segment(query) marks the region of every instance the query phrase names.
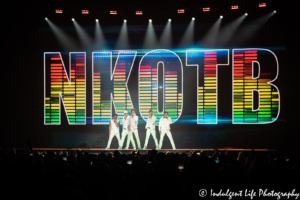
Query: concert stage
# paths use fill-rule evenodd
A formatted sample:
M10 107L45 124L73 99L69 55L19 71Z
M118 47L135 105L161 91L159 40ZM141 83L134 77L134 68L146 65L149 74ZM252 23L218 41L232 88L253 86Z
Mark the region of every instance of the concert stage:
M33 151L64 151L68 151L68 153L77 152L75 151L79 150L83 152L87 152L90 154L112 153L117 150L119 149L115 148L110 148L109 150L105 150L105 148L32 148ZM214 153L216 149L210 148L195 148L193 149L175 149L177 150L169 149L165 149L158 150L157 149L158 153L161 152L167 153L165 152L180 153L184 153L188 154L190 151L194 151L198 152L203 151L207 152L209 155ZM253 151L260 152L264 152L268 151L273 152L277 150L271 149L252 149L232 148L218 148L217 150L220 152L230 151L231 152L235 152L237 153L241 151L245 151L249 152L253 150ZM123 152L121 153L128 154L135 150L132 147L127 150L123 149L119 151ZM138 150L140 154L147 154L147 152L152 150L153 149L149 148L146 150ZM24 149L16 149L19 150L26 150Z
M81 10L73 5L46 7L30 12L34 17L18 23L18 30L33 30L28 36L20 37L19 31L13 36L27 42L26 48L16 49L20 43L6 45L13 56L12 61L18 56L17 63L11 66L24 66L19 69L12 67L3 80L9 98L6 115L9 123L5 123L9 134L2 134L0 149L7 150L13 147L21 151L30 146L35 151L63 151L74 152L78 149L92 153L111 152L117 150L118 142L125 137L123 148L130 137L125 135L130 121L135 145L155 147L161 142L163 148L157 152L178 152L201 151L214 152L216 146L220 152L258 151L263 152L297 147L297 140L291 139L297 124L292 115L299 116L294 110L294 96L289 96L297 84L297 78L290 78L291 74L299 74L286 65L285 14L282 5L272 1L261 5L256 2L238 5L231 9L232 2L225 3L215 8L198 4L187 9L157 6L154 10L149 5L141 6L139 11L132 10L127 3L116 10L109 6L93 6ZM111 123L115 132L109 135ZM287 84L291 87L285 87L287 80L296 82ZM104 150L109 145L116 148ZM30 56L26 54L14 52L29 52ZM24 93L28 94L28 98L20 95ZM145 154L149 149L139 151ZM132 148L121 152L131 152ZM29 23L33 18L35 23ZM30 139L30 145L25 141ZM292 146L287 141L294 142ZM165 133L163 129L171 131ZM163 120L168 117L169 121ZM174 146L179 149L173 150Z

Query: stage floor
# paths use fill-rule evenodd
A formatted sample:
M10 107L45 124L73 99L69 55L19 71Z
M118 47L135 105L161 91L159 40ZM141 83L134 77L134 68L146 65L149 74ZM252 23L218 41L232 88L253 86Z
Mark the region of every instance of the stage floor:
M105 148L32 148L33 151L40 151L38 152L47 151L66 151L69 153L76 153L77 150L80 150L82 152L87 152L90 154L98 154L105 153L103 154L112 153L117 150L119 149L115 148L110 148L109 150L105 150ZM215 152L215 148L192 148L190 149L175 149L177 150L169 149L165 149L157 150L157 152L161 152L166 153L166 152L179 153L184 153L189 154L190 151L194 151L198 152L202 151L202 150L207 152L207 155L211 155ZM237 148L233 148L227 147L229 148L220 148L216 149L220 152L223 152L228 151L233 153L236 154L241 151L248 151L265 152L277 151L278 150L270 149L249 149ZM128 154L133 153L131 152L135 150L132 148L126 150L123 148L124 149L120 150L123 154ZM141 154L146 154L153 149L149 148L146 150L136 150ZM27 149L23 148L18 148L15 150L24 152ZM1 149L9 151L11 149Z
M109 150L105 150L105 148L31 148L35 151L66 151L70 152L79 150L82 151L92 153L101 153L106 152L104 153L113 152L119 149L115 148L110 148ZM213 152L216 150L213 148L194 148L190 149L175 149L177 150L170 149L166 149L156 150L159 152L167 152L167 151L176 153L176 152L180 153L185 152L183 153L188 153L191 151L204 151ZM268 151L275 151L277 150L269 149L251 149L233 148L218 148L218 151L231 151L235 152L244 151L253 151L251 150L263 152ZM133 151L135 150L132 148L127 149L129 150L125 150L124 148L121 150L119 150L123 153L127 154ZM153 149L149 148L145 150L140 150L136 149L142 154L146 154L149 151Z
M39 151L56 150L79 150L79 149L83 151L87 150L94 151L102 151L106 149L104 148L33 148L31 149ZM251 150L258 151L273 151L275 150L267 149L251 149L233 148L218 148L219 151L253 151ZM162 149L157 151L191 151L189 150L198 151L202 151L200 150L209 151L215 151L215 149L213 148L194 148L190 149L175 149L177 150L169 149ZM108 150L105 151L112 151L119 150L116 148L111 148ZM121 151L125 150L125 151L131 150L131 151L135 149L131 148L128 148L130 149L126 150L123 148ZM149 148L145 150L139 150L142 151L148 151L153 149L151 148Z

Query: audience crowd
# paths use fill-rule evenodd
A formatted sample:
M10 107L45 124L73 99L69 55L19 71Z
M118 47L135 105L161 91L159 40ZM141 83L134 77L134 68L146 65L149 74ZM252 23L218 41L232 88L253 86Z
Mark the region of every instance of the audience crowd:
M175 152L159 152L155 150L151 150L144 154L134 151L126 155L120 151L107 151L99 154L84 152L79 150L59 152L51 151L46 152L30 151L19 152L13 149L9 151L1 150L0 160L2 191L8 194L10 198L19 196L24 198L51 199L133 199L199 199L199 189L206 189L208 193L213 189L216 193L221 189L235 191L250 189L266 189L280 191L290 191L297 188L300 176L299 154L293 153L245 151L238 152L230 151L222 152L217 150L213 152L203 151L199 152L191 151L187 154Z

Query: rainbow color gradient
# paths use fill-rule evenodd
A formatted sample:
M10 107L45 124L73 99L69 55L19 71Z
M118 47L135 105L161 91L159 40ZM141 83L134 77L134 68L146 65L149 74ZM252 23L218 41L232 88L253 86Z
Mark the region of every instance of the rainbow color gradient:
M229 50L218 50L212 51L194 50L190 50L186 52L186 66L197 66L197 84L198 88L197 95L198 100L197 101L198 105L197 114L197 124L217 124L218 121L217 116L217 74L218 76L217 69L218 65L229 65L228 59L229 55Z
M112 102L114 103L114 107L120 121L122 123L123 118L125 109L129 114L133 106L127 86L127 82L130 75L131 71L136 55L137 51L119 51L117 55L112 53L111 51L103 51L101 52L93 52L93 124L109 124L112 117ZM112 56L117 56L116 65L115 63L114 71L112 71Z
M69 57L70 59L70 68L69 76L65 67L60 53L53 53L49 52L44 54L45 66L45 109L45 119L44 121L45 125L57 125L61 124L60 110L61 108L60 100L65 110L65 111L69 124L78 125L86 125L86 82L85 78L86 74L85 69L85 53L70 53ZM50 82L50 88L46 87L46 82Z
M168 111L168 115L172 120L173 124L180 116L182 111L182 97L183 89L182 64L180 59L178 55L168 50L155 50L149 52L143 56L140 62L139 71L139 103L140 113L143 118L146 119L145 117L149 115L149 110L152 109L154 115L159 119L164 116L164 111ZM163 110L159 112L158 107L158 76L157 74L159 63L163 64L164 78L163 84L161 89L163 89L164 101ZM158 125L159 121L157 119L156 124Z
M266 53L271 54L272 52L268 50L258 49L248 49L246 50L242 49L240 50L233 50L233 119L233 123L253 124L260 123L271 123L277 119L279 112L279 91L277 87L269 82L276 80L277 76L274 80L271 80L271 72L262 72L264 66L260 66L259 62L259 56L264 57ZM257 91L259 94L259 108L255 110L253 107L253 91ZM254 63L258 63L260 72L258 77L253 77ZM271 65L273 57L268 64ZM278 61L277 63L277 74L278 72ZM273 54L275 57L277 62L276 54Z

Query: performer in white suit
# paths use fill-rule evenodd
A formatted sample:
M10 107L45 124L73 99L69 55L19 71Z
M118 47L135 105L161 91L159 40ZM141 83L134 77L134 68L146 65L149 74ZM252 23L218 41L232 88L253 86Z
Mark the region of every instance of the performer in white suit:
M143 150L146 150L147 149L148 141L151 134L153 138L156 146L156 149L158 149L158 142L156 137L156 133L155 126L156 118L153 114L153 111L151 110L149 110L149 116L147 120L147 122L145 128L147 130L146 133L146 137L144 146Z
M123 124L122 134L121 145L119 150L121 150L125 140L125 139L128 134L127 140L127 144L125 148L125 150L128 150L130 143L130 141L134 149L136 149L136 146L134 141L132 132L129 133L128 129L129 121L128 112L126 111L124 111Z
M169 116L168 118L168 113L166 110L164 113L164 117L161 118L159 124L159 130L160 136L159 149L161 149L163 141L163 139L165 135L165 133L168 137L174 150L176 149L175 146L170 129L170 125L172 122L171 118Z
M119 115L115 114L113 119L110 121L109 130L109 138L108 143L106 149L107 151L110 147L110 145L113 138L115 136L117 137L119 145L119 149L121 144L120 137L119 129L120 121L118 120L118 116Z
M128 129L129 133L127 134L134 133L135 137L137 141L138 149L141 150L141 147L139 138L137 125L138 123L138 118L135 114L135 110L133 108L131 111L131 116L129 118L129 124Z

